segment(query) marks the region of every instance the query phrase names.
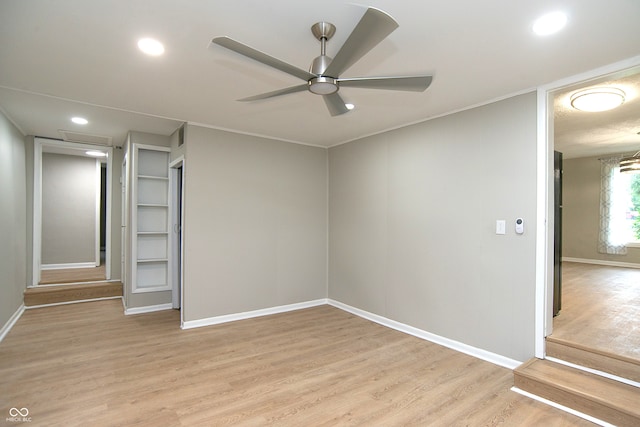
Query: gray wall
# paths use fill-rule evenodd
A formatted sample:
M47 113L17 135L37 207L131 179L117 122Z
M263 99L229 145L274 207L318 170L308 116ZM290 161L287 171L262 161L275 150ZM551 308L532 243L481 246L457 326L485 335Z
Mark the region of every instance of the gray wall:
M0 328L2 328L23 303L23 292L26 286L26 184L24 135L0 112L0 201L0 255Z
M576 258L595 261L609 261L631 263L640 263L640 248L629 247L627 255L620 255L602 254L598 252L598 234L600 209L599 205L600 195L600 183L601 163L596 156L587 158L565 159L563 163L563 236L562 240L563 246L563 257Z
M100 179L96 164L96 159L72 155L42 153L42 231L41 262L44 269L49 264L96 263L96 222L97 184Z
M441 336L521 361L534 356L536 159L536 95L531 93L331 148L329 152L329 298ZM507 235L495 235L496 219L507 219ZM525 235L515 235L514 224L516 217L525 218Z
M184 320L188 321L326 298L327 208L327 150L188 125L187 131L185 179L184 246Z

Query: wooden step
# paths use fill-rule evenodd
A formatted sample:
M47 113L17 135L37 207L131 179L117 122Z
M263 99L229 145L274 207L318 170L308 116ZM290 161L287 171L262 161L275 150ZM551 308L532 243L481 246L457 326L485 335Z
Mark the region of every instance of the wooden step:
M26 307L69 302L122 296L122 282L93 282L91 283L62 285L40 286L27 289L24 293L24 303Z
M564 406L621 427L640 425L640 389L629 385L547 360L532 359L514 370L514 383L515 387Z
M590 368L632 380L636 382L640 382L640 360L630 358L587 347L579 344L550 336L546 338L546 350L547 356Z

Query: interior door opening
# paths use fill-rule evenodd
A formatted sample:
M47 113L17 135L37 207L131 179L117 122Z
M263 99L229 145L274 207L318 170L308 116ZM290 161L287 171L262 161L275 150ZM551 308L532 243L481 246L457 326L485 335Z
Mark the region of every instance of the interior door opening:
M170 184L171 200L170 204L171 208L171 237L170 242L171 250L171 264L170 269L172 277L172 305L174 309L182 309L183 293L183 236L182 232L183 228L183 194L184 172L184 158L181 157L170 164Z
M111 224L109 210L112 148L40 138L34 139L33 259L30 286L48 285L109 280L111 275L110 262L110 230ZM88 157L87 151L102 152L104 157ZM76 203L81 204L84 208L80 209Z

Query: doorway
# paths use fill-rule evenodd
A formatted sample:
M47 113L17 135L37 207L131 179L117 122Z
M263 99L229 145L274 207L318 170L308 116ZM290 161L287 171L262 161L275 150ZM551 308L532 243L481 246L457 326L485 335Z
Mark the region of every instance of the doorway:
M575 331L588 332L598 329L592 323L596 317L587 315L590 310L600 312L614 312L622 307L612 306L595 308L595 303L601 303L607 299L598 293L606 286L611 288L612 279L619 281L632 276L632 281L637 282L640 270L628 269L624 272L609 266L601 266L580 262L570 258L563 268L553 263L554 245L554 225L561 220L558 213L553 214L554 204L554 196L558 193L553 187L553 150L564 151L556 145L554 130L560 122L554 122L554 98L562 93L577 91L581 87L593 86L635 74L640 72L640 57L621 62L555 83L540 89L538 93L539 105L539 144L538 161L544 165L539 171L538 190L539 202L543 203L541 210L549 220L543 226L543 242L540 246L544 261L539 258L538 269L540 280L537 287L538 302L537 311L536 356L546 357L544 338L551 337L563 339L572 335L571 339L577 340L576 345L597 350L590 341L571 331L569 327L578 325ZM558 307L557 294L554 298L554 278L561 275L563 279L562 305ZM603 332L611 338L618 335L613 321L610 330ZM567 189L562 192L565 215L567 206ZM630 356L614 349L611 353L621 356ZM558 317L554 318L554 305L560 310ZM620 148L619 152L629 152L628 148ZM594 153L592 157L598 163L598 154ZM564 260L571 256L564 250ZM566 157L563 162L565 167L565 179L567 162ZM640 306L631 310L640 311ZM640 300L640 295L636 295L636 301ZM541 188L544 196L540 197Z
M172 305L173 309L181 309L183 298L183 225L184 221L183 217L184 197L183 193L184 189L184 177L185 161L183 156L170 163L170 228L170 270L172 285ZM181 313L181 323L183 321Z
M40 138L34 138L33 256L31 287L84 282L105 281L110 279L111 244L110 237L111 221L109 205L111 190L111 166L112 148Z

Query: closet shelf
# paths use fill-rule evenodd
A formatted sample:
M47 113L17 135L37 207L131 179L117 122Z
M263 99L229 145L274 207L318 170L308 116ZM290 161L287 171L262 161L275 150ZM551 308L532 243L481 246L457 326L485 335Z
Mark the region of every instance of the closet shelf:
M168 205L166 204L159 204L141 203L137 203L137 206L140 207L153 207L164 208L168 208Z
M142 263L164 263L168 261L168 259L166 258L151 258L149 259L137 259L137 263L141 264Z
M169 179L168 177L164 176L143 175L138 175L138 178L141 179L146 179L159 180L168 181Z

